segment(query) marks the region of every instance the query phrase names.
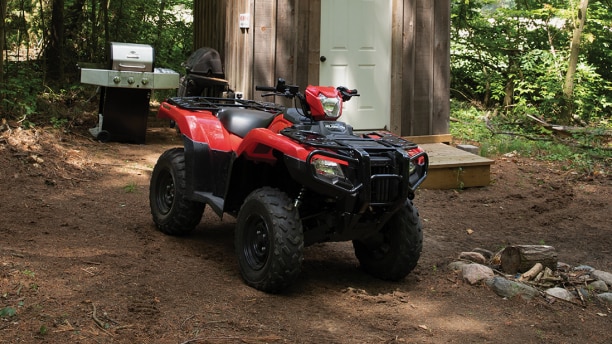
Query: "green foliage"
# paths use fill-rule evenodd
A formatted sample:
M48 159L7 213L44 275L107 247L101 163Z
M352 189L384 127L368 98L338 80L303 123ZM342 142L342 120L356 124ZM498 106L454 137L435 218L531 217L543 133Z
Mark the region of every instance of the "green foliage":
M7 77L4 84L0 86L0 115L8 115L9 118L20 119L24 120L30 115L37 111L37 95L42 89L42 81L34 66L30 66L30 68L26 67L18 70L14 74ZM8 65L9 69L10 70L12 66Z
M35 273L33 271L26 269L22 271L23 274L29 277L34 277L35 275Z
M451 101L451 116L454 120L449 127L454 140L471 143L480 146L480 151L483 156L495 157L509 153L513 155L536 158L542 160L560 163L568 170L575 170L586 175L592 175L600 171L610 171L612 160L612 151L608 143L604 139L612 130L612 125L607 121L598 122L597 126L587 127L583 132L575 133L570 139L561 139L557 137L549 130L533 124L535 122L523 118L512 123L508 116L500 115L488 110L479 109L469 104L455 101ZM491 128L487 127L488 122Z
M570 107L577 121L586 124L601 122L612 114L612 73L608 66L612 65L612 36L609 29L612 16L609 1L590 1L588 11L588 20L581 42L581 56L575 78L573 97L569 102L562 97L563 87L568 66L570 44L577 12L578 1L504 1L482 0L478 1L467 0L452 3L451 47L452 97L479 103L488 108L494 108L505 115L510 122L519 122L527 113L554 123L558 122L563 108Z
M122 188L127 193L133 193L137 190L137 186L136 183L132 182L131 182Z
M16 309L12 307L5 307L1 309L0 310L0 318L3 318L12 317L16 315Z

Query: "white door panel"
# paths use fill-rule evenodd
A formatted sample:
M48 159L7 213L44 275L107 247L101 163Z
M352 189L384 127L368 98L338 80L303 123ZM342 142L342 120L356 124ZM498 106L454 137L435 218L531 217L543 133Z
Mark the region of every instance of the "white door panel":
M389 112L391 41L391 0L322 0L321 5L322 14L321 23L321 56L325 56L325 61L320 63L320 84L324 86L345 86L352 89L356 87L361 95L344 104L343 114L341 120L348 122L356 129L380 129L389 126L390 116Z

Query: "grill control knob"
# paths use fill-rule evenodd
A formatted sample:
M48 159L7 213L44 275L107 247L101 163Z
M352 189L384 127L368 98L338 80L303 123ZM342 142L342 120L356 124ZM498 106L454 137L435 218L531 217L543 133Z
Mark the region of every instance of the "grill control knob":
M130 85L134 84L135 80L134 81L134 77L129 77L127 81L129 85L130 83Z
M148 78L142 78L141 82L143 85L147 85L149 82Z
M113 79L113 81L115 84L119 84L121 82L121 78L119 76L115 76Z

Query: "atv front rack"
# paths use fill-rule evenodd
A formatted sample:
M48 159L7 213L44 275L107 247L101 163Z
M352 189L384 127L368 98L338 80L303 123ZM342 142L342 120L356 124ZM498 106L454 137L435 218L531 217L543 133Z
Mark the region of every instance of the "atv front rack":
M284 111L285 107L274 103L249 100L213 97L212 97L193 96L195 97L177 97L169 98L167 102L180 108L193 111L200 110L207 110L216 113L224 108L240 108L264 111L277 114Z
M418 148L417 144L399 137L383 132L368 132L360 136L348 135L324 135L315 131L304 130L294 127L289 127L282 130L280 133L301 143L309 145L317 148L338 149L346 147L351 147L356 145L361 148L376 149L400 148L407 151Z

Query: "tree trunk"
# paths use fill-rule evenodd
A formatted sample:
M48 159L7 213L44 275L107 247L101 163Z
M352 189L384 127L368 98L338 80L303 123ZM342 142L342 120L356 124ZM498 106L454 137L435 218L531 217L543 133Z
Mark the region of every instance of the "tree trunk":
M164 14L166 7L166 0L161 0L159 7L157 26L157 35L155 44L155 48L159 50L161 50L162 40L162 34L164 27Z
M109 21L109 13L108 8L109 4L109 0L101 0L101 5L103 13L103 23L105 39L104 41L105 45L105 49L108 49L110 42Z
M506 247L501 253L501 267L504 272L511 274L515 274L518 272L524 272L530 270L536 263L540 263L544 266L556 271L557 265L557 253L554 247L545 245L516 245Z
M5 18L7 7L7 0L0 0L0 84L3 84L4 80L4 57L5 35Z
M581 0L578 15L573 32L573 35L570 50L570 56L568 68L563 86L563 106L560 119L559 117L560 124L569 124L571 123L574 104L573 96L574 90L574 80L580 53L581 36L585 25L588 4L588 0Z
M89 42L87 42L87 48L88 46L87 55L89 60L92 61L95 59L95 55L97 51L98 43L98 33L99 29L98 24L97 6L98 0L91 0L89 18L91 25Z
M58 81L60 84L64 82L64 25L64 0L53 0L52 7L51 29L51 33L49 49L47 50L48 72L50 79Z

